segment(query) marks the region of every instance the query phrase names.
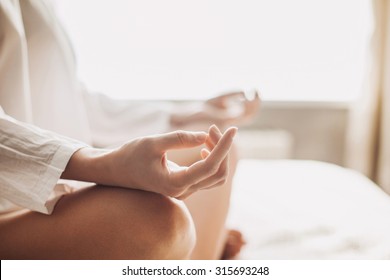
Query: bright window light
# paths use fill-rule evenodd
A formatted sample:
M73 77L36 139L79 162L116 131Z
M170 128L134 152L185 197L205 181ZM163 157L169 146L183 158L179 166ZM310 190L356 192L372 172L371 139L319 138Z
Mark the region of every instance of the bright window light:
M72 41L78 62L79 76L90 90L103 92L115 98L148 99L193 99L208 98L216 94L236 89L251 90L255 88L260 90L264 100L303 101L351 101L359 96L366 71L367 50L372 30L371 0L198 0L194 1L176 0L129 0L67 0L56 2L57 11Z

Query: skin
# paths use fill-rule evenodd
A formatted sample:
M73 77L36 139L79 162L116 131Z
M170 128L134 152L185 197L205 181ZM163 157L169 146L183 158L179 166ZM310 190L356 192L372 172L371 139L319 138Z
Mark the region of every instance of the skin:
M260 98L258 92L256 91L253 97L249 98L244 92L233 92L220 95L210 99L203 103L200 109L191 110L191 108L186 108L185 112L172 113L171 120L171 124L173 128L189 128L187 127L202 129L211 124L215 124L222 129L232 125L236 126L246 124L250 122L258 112L260 105ZM234 106L237 110L232 110Z
M217 186L225 182L227 174L227 159L237 128L232 127L228 129L215 145L211 146L212 151L202 150L202 159L193 163L188 167L178 165L167 159L167 151L173 149L182 149L199 146L209 141L210 136L203 132L195 132L177 131L161 135L139 138L125 144L117 149L109 151L92 148L84 148L74 154L62 175L62 179L68 179L93 182L104 185L111 185L153 192L180 199L184 199L196 191Z
M174 198L183 199L200 189L213 188L225 182L227 174L227 157L237 128L229 128L216 144L211 144L210 136L202 132L190 132L180 131L136 139L115 150L103 150L91 148L80 149L71 158L61 178L94 182L100 185L78 191L61 199L52 215L44 215L27 210L23 210L7 215L2 215L0 219L0 258L5 259L119 259L184 259L189 257L195 244L195 232L192 219L185 205ZM167 159L166 152L170 149L182 149L203 144L209 145L211 150L202 150L202 159L187 167L177 165Z
M184 200L191 214L195 225L197 241L191 255L191 259L219 259L223 257L224 249L236 251L229 256L234 256L240 249L243 244L243 240L239 238L238 243L230 247L231 233L238 234L234 231L226 230L225 223L228 213L234 175L238 161L238 157L236 149L233 144L229 152L228 168L229 172L227 177L225 183L216 188L197 192ZM249 99L243 92L234 92L226 94L220 95L205 102L200 110L189 111L182 113L175 113L172 117L172 127L183 127L186 129L204 129L210 122L214 123L223 128L232 125L239 125L248 123L254 118L258 111L260 106L260 99L257 91L253 98ZM169 158L176 162L188 166L199 159L199 147L191 149L169 152ZM220 131L208 131L214 144L221 136ZM231 103L242 108L240 114L232 114ZM208 145L207 149L212 149Z
M232 147L228 153L227 167L229 171L227 178L224 184L217 188L214 188L196 193L185 200L187 206L194 221L196 231L197 241L194 249L191 255L192 259L220 259L227 239L227 231L225 227L225 223L228 212L233 179L238 159L235 147ZM220 130L210 128L209 133L211 142L206 143L206 147L210 149L217 143L221 136ZM191 159L191 155L185 158ZM194 160L195 155L192 155Z
M212 126L207 133L199 132L177 131L165 134L138 138L114 150L83 148L73 154L61 178L94 182L96 186L76 191L63 197L57 204L52 215L45 215L24 209L0 216L0 258L5 259L184 259L188 258L203 259L212 259L220 257L226 237L225 223L229 202L232 180L237 159L232 144L237 128L228 128L223 135L216 126ZM205 102L207 109L194 113L191 118L187 115L172 115L172 126L180 125L185 128L211 122L215 122L224 127L233 123L233 118L228 118L222 111L228 111L227 99L238 98L245 105L242 114L234 117L238 123L252 117L259 102L258 97L250 101L242 98L242 94L232 94L218 97ZM181 154L176 159L174 154L167 156L167 151L180 150Z
M52 215L46 215L26 210L2 216L0 220L0 259L184 259L188 258L195 242L195 237L192 220L185 206L178 201L158 194L136 190L103 186L97 186L81 190L65 196L58 202Z

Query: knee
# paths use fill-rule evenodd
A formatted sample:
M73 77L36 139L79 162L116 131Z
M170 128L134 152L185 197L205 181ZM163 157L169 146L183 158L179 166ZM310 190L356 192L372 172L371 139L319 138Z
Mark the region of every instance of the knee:
M104 214L101 214L99 223L106 224L107 234L104 238L110 245L110 249L107 250L108 258L121 259L185 259L189 257L195 244L195 231L192 219L184 203L158 194L134 190L108 188L109 190L104 190L106 203L111 204L103 210Z
M149 257L159 259L188 259L195 245L196 238L195 229L192 218L187 208L183 202L175 199L153 194L155 203L153 214L147 227L148 237L145 241L146 247L148 247L154 251L154 255Z

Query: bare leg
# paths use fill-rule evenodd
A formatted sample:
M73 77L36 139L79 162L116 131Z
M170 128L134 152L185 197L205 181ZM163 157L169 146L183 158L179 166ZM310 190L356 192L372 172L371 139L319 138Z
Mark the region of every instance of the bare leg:
M185 206L176 200L152 193L120 188L94 186L65 196L58 203L52 215L45 215L25 210L11 215L5 214L0 216L0 259L145 259L179 259L188 258L195 241L195 236L192 221Z
M232 183L238 159L236 149L233 145L229 155L229 175L226 184L217 187L209 190L202 190L194 194L185 200L185 202L192 216L196 229L197 241L194 249L191 255L191 259L218 259L222 256L222 252L224 248L227 237L227 232L225 226L226 219L228 212L232 187ZM170 153L169 158L182 165L189 165L199 158L199 149L193 149L189 151L177 151Z

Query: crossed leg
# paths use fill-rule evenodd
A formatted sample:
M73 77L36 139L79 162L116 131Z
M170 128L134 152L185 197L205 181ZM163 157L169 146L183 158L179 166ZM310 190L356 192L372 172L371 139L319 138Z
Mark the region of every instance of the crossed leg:
M64 197L58 202L51 216L25 210L10 214L4 214L0 216L0 259L184 259L189 257L195 242L195 235L192 220L186 208L182 202L153 193L112 187L95 186L77 191Z
M225 226L225 224L229 208L233 179L238 161L237 148L233 145L229 153L229 174L225 184L209 190L202 190L195 193L186 199L185 202L190 212L194 222L196 230L196 245L191 255L191 259L219 259L223 256L223 252L228 238L228 231ZM169 154L169 158L181 165L189 166L194 162L199 159L200 149L196 148L183 151L174 151ZM242 245L235 251L238 252Z
M96 186L80 190L65 196L58 202L52 215L46 215L26 210L10 214L0 215L0 259L184 259L189 257L193 259L217 259L221 257L227 238L225 223L228 211L233 178L237 162L237 155L233 146L229 155L229 174L226 184L213 189L200 191L194 194L185 201L186 207L182 202L153 193L121 188ZM185 155L181 154L175 161L182 164L189 164L197 159L198 151L192 150Z

